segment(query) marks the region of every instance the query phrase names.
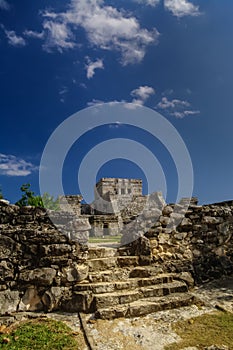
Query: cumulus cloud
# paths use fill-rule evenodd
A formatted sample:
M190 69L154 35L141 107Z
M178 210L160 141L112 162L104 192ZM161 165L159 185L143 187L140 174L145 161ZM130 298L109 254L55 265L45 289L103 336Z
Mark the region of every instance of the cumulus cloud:
M133 1L143 5L148 5L153 7L157 6L160 2L160 0L135 0Z
M48 35L45 46L47 50L56 48L61 50L74 47L77 40L75 37L75 29L81 28L85 31L88 42L91 46L100 48L104 50L112 50L120 52L121 56L121 63L124 65L141 62L145 55L147 46L158 41L159 33L155 28L150 31L141 27L137 19L131 15L127 14L126 11L116 9L116 7L104 5L104 0L71 0L69 8L66 12L58 13L47 11L43 13L45 20L43 25Z
M93 78L93 77L95 74L95 70L98 69L104 69L104 67L103 60L101 59L97 59L96 61L92 62L88 56L87 58L87 62L86 66L87 74L87 78L89 79Z
M111 103L112 105L118 103L124 103L126 108L130 109L134 109L143 106L148 99L148 98L154 94L155 94L155 90L151 87L147 86L141 86L136 89L132 90L130 94L133 98L132 101L121 100L119 101L115 100L103 102L102 100L94 99L86 104L89 106L93 106L106 103Z
M2 29L3 29L8 40L8 43L12 46L18 47L22 47L26 45L26 42L24 38L20 36L17 35L15 31L11 30L7 30L3 25L1 25Z
M0 175L13 176L25 176L29 175L34 171L38 168L31 163L12 155L8 155L2 154L0 152Z
M6 0L0 0L0 9L5 10L10 10L10 6Z
M157 105L158 108L162 110L167 111L170 115L175 117L178 118L183 118L186 116L199 114L201 112L197 110L188 109L186 108L191 108L191 104L188 101L176 99L169 100L166 96L162 98L162 99Z
M45 38L44 37L45 33L44 31L40 32L30 30L26 30L23 32L24 36L32 38L41 39Z
M164 5L166 9L170 11L174 15L177 17L181 17L189 15L190 16L196 16L200 15L199 8L200 7L196 6L187 0L164 0Z
M159 102L158 107L161 109L176 108L181 106L188 107L190 106L190 103L187 101L183 101L178 99L168 100L168 98L167 97L163 97L161 101Z
M132 101L133 105L134 104L144 105L144 104L148 99L151 95L155 94L155 90L151 87L147 86L140 86L139 88L135 89L131 92L131 96L134 97Z
M69 28L66 22L62 22L50 20L45 20L43 24L44 30L46 31L47 35L45 43L43 47L46 51L50 52L52 48L56 47L57 48L59 52L63 52L65 48L66 49L71 49L75 47L76 45L74 41L73 40L73 34Z

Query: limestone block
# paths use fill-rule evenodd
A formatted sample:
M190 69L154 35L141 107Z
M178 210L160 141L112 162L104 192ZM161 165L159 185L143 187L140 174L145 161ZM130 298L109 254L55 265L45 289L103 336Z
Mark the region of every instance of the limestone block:
M15 243L13 239L9 237L5 236L1 234L0 235L0 260L9 258L11 257L14 250Z
M77 242L79 242L81 244L86 244L89 238L89 231L72 231L68 236L70 240Z
M192 261L193 257L193 254L191 249L186 249L184 253L183 254L184 259L186 259Z
M202 220L203 224L204 223L213 225L211 224L219 224L223 222L223 218L221 217L220 217L204 216Z
M31 270L20 271L19 280L24 282L31 283L31 284L34 283L38 285L40 285L47 286L52 284L57 272L56 271L55 269L46 267L42 267L44 268L38 268Z
M41 301L41 299L38 294L37 288L34 286L30 286L26 291L22 298L20 302L18 311L39 311L43 310L43 305Z
M68 244L52 244L48 245L45 245L41 246L40 250L43 255L53 255L58 256L67 254L71 252L72 250L71 246Z
M229 230L229 223L224 222L224 223L219 224L218 229L219 232L225 235L228 234Z
M164 244L169 242L170 240L170 235L165 233L160 233L158 236L159 245L160 244Z
M186 232L181 232L174 234L174 237L178 240L184 240L187 236L188 233Z
M64 297L64 294L69 294L69 292L68 288L52 287L44 293L42 297L42 301L46 310L50 312L51 311L59 309L61 298Z
M173 214L173 208L170 206L168 205L164 207L162 213L163 216L169 216L172 212Z
M193 251L193 255L196 259L197 258L201 256L201 251L200 251L196 249L194 249Z
M187 227L185 228L190 228L192 225L192 221L188 218L183 218L180 224L181 227L183 228Z
M20 301L19 294L19 292L17 291L5 290L7 291L1 291L0 294L0 315L3 315L7 313L16 312L17 310L18 305Z
M6 281L13 280L14 278L14 266L9 262L4 260L0 262L0 282L4 282Z
M171 222L170 218L163 216L162 215L159 219L159 221L162 225L166 226L169 225L170 221Z
M62 283L67 284L65 283L70 283L79 282L87 278L89 270L89 267L85 265L81 264L73 263L71 266L63 268L62 270L61 279Z

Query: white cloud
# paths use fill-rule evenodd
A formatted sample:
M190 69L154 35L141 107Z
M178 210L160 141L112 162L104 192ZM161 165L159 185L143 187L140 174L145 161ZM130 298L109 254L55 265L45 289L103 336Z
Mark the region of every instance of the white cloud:
M90 107L98 105L101 105L105 103L104 101L96 99L94 99L86 104L88 105L86 106Z
M24 38L20 36L16 35L15 31L11 30L6 30L4 26L2 26L3 29L8 40L8 43L12 46L18 47L22 47L26 45L26 42Z
M133 104L144 105L144 104L149 97L154 94L155 94L155 90L151 87L147 86L140 86L139 88L135 89L131 92L131 96L135 98L132 101Z
M200 114L200 111L196 110L197 111L193 110L185 110L180 112L178 111L172 112L171 115L179 119L183 118L190 115L195 115Z
M60 89L59 93L60 97L60 102L65 103L65 99L66 95L68 92L68 88L65 86L64 86Z
M140 86L139 88L132 90L130 94L133 98L131 102L124 100L119 100L121 101L114 100L105 102L101 100L95 99L94 99L90 102L88 102L87 106L93 106L106 103L111 103L112 105L118 103L124 103L126 108L130 109L134 109L143 106L148 99L148 98L154 94L155 94L155 90L151 87L147 86Z
M157 6L160 2L160 0L135 0L133 1L143 5L148 5L153 7Z
M30 30L26 30L22 33L27 37L39 39L43 39L45 35L45 32L44 31L40 32Z
M88 62L86 66L87 74L87 78L90 79L95 75L95 70L98 69L104 69L104 67L103 60L101 59L97 59L96 61L92 62L88 56L87 58L87 62Z
M200 111L196 110L187 109L187 108L191 108L191 104L188 101L176 99L170 100L166 97L163 97L161 101L159 102L157 106L158 108L168 112L171 116L173 116L177 118L183 118L187 116L200 114Z
M189 15L192 16L196 16L200 15L199 8L200 7L196 6L187 0L164 0L164 4L165 8L172 12L172 14L178 17L181 17Z
M0 0L0 9L5 10L10 10L10 6L6 0Z
M30 175L33 171L37 170L37 167L36 167L31 163L24 160L16 157L12 155L8 155L2 154L0 152L0 175L13 176L25 176Z
M50 52L53 47L57 47L58 51L63 52L64 49L71 49L75 47L76 46L74 41L73 40L73 35L71 31L65 22L63 23L58 22L51 20L45 20L43 24L44 30L46 30L47 34L46 41L43 47L46 51Z
M176 99L174 99L169 101L167 97L163 97L161 101L159 102L158 106L160 109L164 109L180 107L180 106L189 107L190 105L190 103L189 102Z
M61 52L64 48L72 48L75 46L74 39L76 28L81 27L85 32L90 45L96 47L106 50L112 50L120 52L121 56L121 62L124 66L130 63L139 63L144 57L147 46L157 41L159 36L158 30L154 29L150 31L146 29L141 28L138 21L135 17L126 14L126 11L116 9L112 6L105 6L103 0L71 0L70 6L68 10L62 13L46 12L43 15L46 19L44 23L44 29L48 31L48 36L45 47L48 49L58 48Z

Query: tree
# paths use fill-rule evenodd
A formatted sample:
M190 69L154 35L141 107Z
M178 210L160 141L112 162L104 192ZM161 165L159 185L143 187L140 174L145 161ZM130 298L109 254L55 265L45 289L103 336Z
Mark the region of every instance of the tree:
M41 198L42 198L43 206L44 208L54 210L59 210L60 208L59 199L54 199L54 197L50 195L47 192L43 194Z
M23 184L20 189L23 193L21 199L16 202L15 204L21 207L24 206L28 206L43 207L47 209L55 210L59 210L59 201L58 199L54 199L54 197L49 195L48 193L44 193L42 197L40 196L35 195L35 194L30 188L31 186L28 182L27 184Z

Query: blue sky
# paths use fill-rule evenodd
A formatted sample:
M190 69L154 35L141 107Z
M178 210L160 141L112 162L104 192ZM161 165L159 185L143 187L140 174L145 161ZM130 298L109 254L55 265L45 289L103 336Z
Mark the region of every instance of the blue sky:
M116 1L112 0L26 1L0 0L0 116L1 120L0 183L4 196L14 203L19 197L21 184L30 182L35 192L39 193L39 168L41 156L49 137L58 126L72 114L99 103L121 101L148 107L162 114L176 129L184 141L192 159L194 175L194 194L203 203L216 202L233 198L232 126L233 122L233 2L228 0L124 0ZM175 201L177 190L177 177L176 168L170 154L160 142L143 131L123 124L117 127L101 127L90 130L71 147L64 164L63 183L65 193L70 194L80 193L77 178L78 166L84 156L96 145L105 140L116 138L134 139L152 151L162 166L167 182L167 201ZM97 177L141 177L145 183L144 191L146 192L146 177L142 169L130 161L115 159L102 166ZM160 190L157 186L155 177L154 190Z

